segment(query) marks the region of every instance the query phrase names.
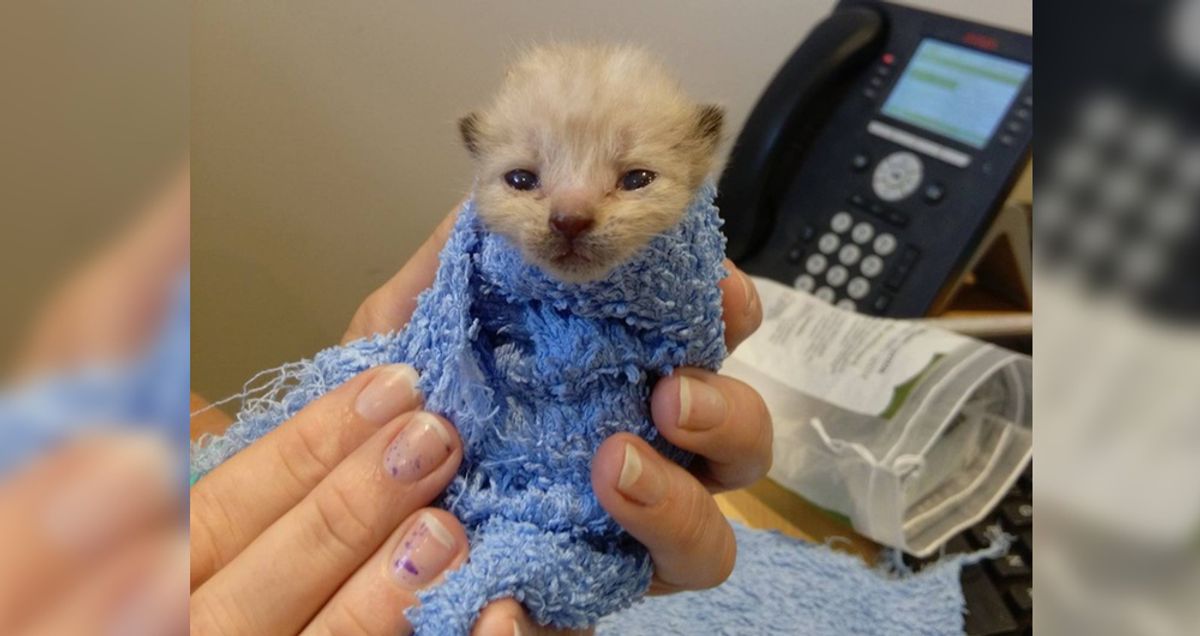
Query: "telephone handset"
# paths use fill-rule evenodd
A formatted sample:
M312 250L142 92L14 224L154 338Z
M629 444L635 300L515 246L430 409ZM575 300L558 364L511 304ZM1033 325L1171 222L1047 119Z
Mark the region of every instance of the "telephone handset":
M763 93L736 140L719 185L719 204L726 222L727 254L747 272L776 279L849 309L880 315L922 316L930 309L942 288L961 273L1027 161L1032 137L1032 40L1029 36L874 0L844 0L800 44Z

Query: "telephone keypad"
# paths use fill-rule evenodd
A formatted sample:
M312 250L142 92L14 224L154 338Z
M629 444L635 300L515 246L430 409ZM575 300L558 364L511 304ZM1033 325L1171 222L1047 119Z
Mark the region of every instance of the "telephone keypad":
M813 230L806 233L808 240L798 243L793 249L799 252L795 259L789 251L789 261L804 264L793 282L794 288L845 310L884 313L893 297L881 290L883 286L896 290L914 267L919 253L910 246L901 246L895 234L880 230L879 222L861 212L870 206L858 205L855 213L848 209L837 210L831 217L826 231ZM866 204L866 196L851 195L851 204L857 199ZM875 214L880 219L884 214Z
M841 242L837 235L832 233L826 233L819 238L818 249L825 254L831 254L838 250Z
M806 260L806 271L814 276L820 275L827 268L828 262L825 256L821 254L813 254Z
M841 263L847 266L853 266L861 259L862 252L858 245L852 244L846 244L840 249L838 256Z
M851 233L851 238L857 243L864 244L870 241L875 236L875 228L869 223L865 222L861 222L855 225Z
M897 241L893 234L887 233L876 236L873 246L876 252L882 256L887 256L893 253L897 246Z
M873 278L877 276L882 272L884 267L882 258L877 255L873 254L863 258L861 265L861 270L864 275L869 278Z
M847 286L847 293L852 299L859 300L867 296L870 291L870 285L866 279L861 277L856 277L851 280Z
M849 230L853 223L853 217L847 211L839 211L831 218L830 226L833 231L840 234Z
M826 276L826 280L829 285L833 287L838 287L844 284L849 277L849 272L844 266L836 265L828 269Z

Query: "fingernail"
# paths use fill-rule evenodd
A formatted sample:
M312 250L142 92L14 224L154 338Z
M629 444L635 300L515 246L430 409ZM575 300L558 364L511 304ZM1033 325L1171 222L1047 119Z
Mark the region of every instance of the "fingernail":
M396 364L381 368L359 394L355 403L355 410L362 418L379 425L383 425L407 410L414 408L420 396L417 388L418 374L413 367L403 364Z
M746 274L739 269L735 269L734 274L736 275L743 294L745 304L743 310L744 314L751 314L758 300L756 290Z
M431 414L423 411L415 413L384 452L384 468L393 478L406 482L414 482L427 475L444 462L452 452L452 439L450 433L439 419Z
M420 588L434 580L449 564L455 553L455 537L432 513L427 512L422 514L403 537L393 556L391 568L394 577L402 585L411 589Z
M640 452L631 444L626 444L624 460L618 480L617 489L626 496L644 505L651 505L660 501L665 494L665 479L659 467L645 462Z
M701 381L679 375L679 414L678 427L686 430L701 431L711 429L725 421L727 405L723 395L716 389Z
M521 628L520 623L515 617L513 620L513 631L512 629L513 636L523 636L523 632Z
M142 434L131 434L128 439L119 440L114 448L98 448L93 451L95 459L75 476L69 477L59 491L48 496L43 520L48 538L70 553L78 555L93 554L118 540L167 506L172 496L172 451L160 438Z

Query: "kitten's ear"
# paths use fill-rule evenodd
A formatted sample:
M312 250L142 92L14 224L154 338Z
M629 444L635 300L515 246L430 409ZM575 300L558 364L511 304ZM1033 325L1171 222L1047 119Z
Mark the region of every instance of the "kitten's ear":
M477 114L471 113L461 118L458 122L459 131L465 146L473 156L478 156L479 152L479 118Z
M721 106L713 104L705 104L698 107L695 132L700 140L710 149L715 149L720 140L723 126L724 112Z

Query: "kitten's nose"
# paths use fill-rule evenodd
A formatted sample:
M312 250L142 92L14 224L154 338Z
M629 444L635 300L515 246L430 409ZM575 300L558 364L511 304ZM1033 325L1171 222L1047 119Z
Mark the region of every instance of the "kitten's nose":
M594 219L589 215L561 212L552 212L549 222L553 231L568 241L573 241L594 226Z

